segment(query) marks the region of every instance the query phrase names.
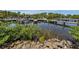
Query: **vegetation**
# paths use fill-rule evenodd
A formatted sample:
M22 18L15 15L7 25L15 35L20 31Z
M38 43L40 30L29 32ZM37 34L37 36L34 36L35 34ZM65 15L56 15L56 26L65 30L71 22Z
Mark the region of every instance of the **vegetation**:
M16 26L13 26L14 24L13 25L8 23L7 24L6 26L6 22L4 25L3 23L0 27L0 45L6 42L7 41L12 41L18 39L32 39L32 37L33 33L37 35L38 35L36 27L31 25L27 26L24 26L20 24L16 24Z
M16 18L14 17L21 18L28 17L29 16L33 18L33 19L44 18L48 19L49 21L49 19L60 18L79 18L79 15L73 15L67 14L67 15L55 13L46 13L46 12L35 14L28 14L17 12L4 11L0 10L0 18Z
M45 36L41 36L39 40L42 44L45 40Z
M74 27L69 27L72 29L68 32L71 33L72 36L78 41L79 41L79 26L72 26Z
M2 45L7 42L16 40L20 39L19 40L23 39L21 40L38 40L39 39L41 43L44 42L47 37L48 37L48 39L51 34L50 35L48 34L45 33L47 32L43 33L44 31L42 33L41 29L42 28L40 28L35 25L31 24L25 25L17 23L13 22L15 23L11 22L7 22L3 23L5 22L0 22L0 45ZM50 33L50 32L49 31L49 33ZM46 35L47 35L47 36L46 37Z
M35 25L30 24L25 26L25 25L20 24L17 22L12 22L14 21L10 22L1 22L0 20L0 45L4 44L6 42L15 40L20 39L29 40L27 39L31 40L35 39L39 39L40 42L44 42L44 40L49 38L49 36L52 37L52 34L49 34L52 32L48 31L43 30L45 31L42 30L41 32L41 29ZM44 18L48 19L49 20L57 18L79 18L79 15L72 15L68 14L68 15L53 13L49 13L43 12L45 13L31 14L26 14L18 12L16 12L4 11L0 10L0 19L7 18L19 18L32 17L33 19ZM75 27L71 27L70 33L71 33L73 37L77 40L79 40L79 26Z

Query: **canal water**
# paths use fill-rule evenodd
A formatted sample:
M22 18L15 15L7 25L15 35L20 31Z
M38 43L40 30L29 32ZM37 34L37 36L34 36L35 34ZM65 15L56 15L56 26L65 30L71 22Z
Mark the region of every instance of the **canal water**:
M37 25L43 29L46 29L51 31L52 32L56 33L58 37L59 36L62 37L64 39L71 41L72 43L76 43L74 39L69 32L70 28L58 25L54 24L41 22L42 23L37 23ZM68 24L66 25L73 26L77 26L77 24L70 24L72 25Z

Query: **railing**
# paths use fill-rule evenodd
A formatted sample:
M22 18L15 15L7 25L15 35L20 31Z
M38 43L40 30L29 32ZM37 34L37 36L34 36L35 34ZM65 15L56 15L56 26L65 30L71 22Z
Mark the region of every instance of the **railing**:
M7 20L11 21L15 20L16 21L22 21L31 20L36 21L34 20L39 21L40 20L49 21L46 19L37 19L29 18L31 19L23 18L3 18L5 19L0 19L1 20L6 20L7 22ZM65 18L56 18L58 19L49 20L51 21L55 21L53 20L60 21L64 21L62 22L66 21L70 22L74 22L77 21L75 22L79 21L79 19L75 19Z

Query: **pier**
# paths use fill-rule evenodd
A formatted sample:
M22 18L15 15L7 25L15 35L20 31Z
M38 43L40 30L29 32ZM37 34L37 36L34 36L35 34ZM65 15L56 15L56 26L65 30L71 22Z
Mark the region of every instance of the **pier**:
M0 21L18 21L16 22L27 24L25 23L31 22L35 23L42 22L46 22L55 24L64 25L68 24L69 23L74 24L72 23L77 23L79 26L79 19L75 19L65 18L58 18L51 20L47 20L46 18L40 19L27 18L3 18L5 19L0 19Z

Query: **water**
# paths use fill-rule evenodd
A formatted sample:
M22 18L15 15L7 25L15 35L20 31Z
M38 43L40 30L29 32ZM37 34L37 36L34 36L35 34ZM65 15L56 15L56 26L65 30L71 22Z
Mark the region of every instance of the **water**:
M37 25L43 29L46 29L51 31L57 34L59 36L64 38L62 39L66 39L72 42L73 43L75 43L75 41L73 37L72 37L68 31L71 29L63 26L61 26L57 25L48 23L38 23ZM75 26L75 25L74 24L74 26Z
M17 24L13 23L8 26L13 28L17 26L15 25Z
M67 21L66 25L69 26L78 26L78 24L76 23L68 23Z

